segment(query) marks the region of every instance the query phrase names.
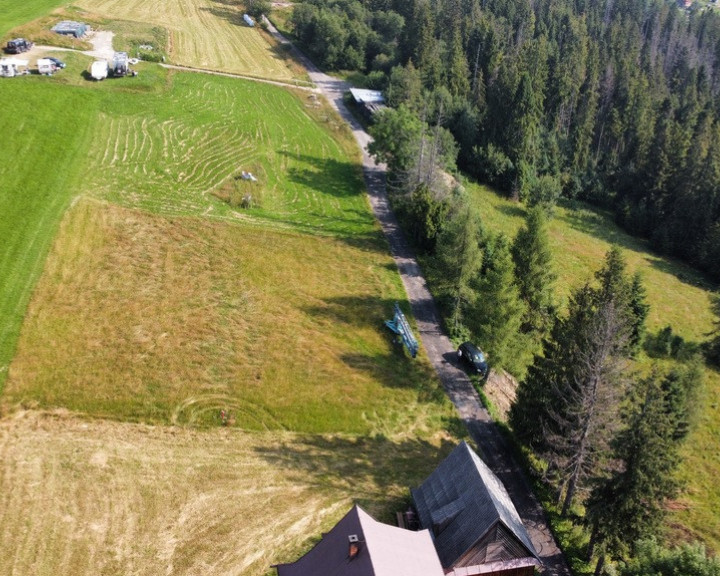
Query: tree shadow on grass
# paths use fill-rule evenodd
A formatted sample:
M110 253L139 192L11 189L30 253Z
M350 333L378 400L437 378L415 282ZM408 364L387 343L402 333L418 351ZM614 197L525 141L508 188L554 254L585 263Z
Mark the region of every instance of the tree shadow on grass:
M526 209L518 203L511 204L502 204L497 207L498 211L509 217L514 217L524 219L526 216Z
M575 203L565 202L566 209L558 219L572 228L580 232L586 233L609 244L613 244L630 251L641 253L648 264L657 270L675 277L682 283L710 290L716 287L700 273L689 265L673 259L668 256L659 255L652 250L648 241L642 238L632 236L615 224L610 214Z
M358 197L365 193L361 167L356 164L331 158L320 158L303 154L298 154L280 149L279 153L297 162L308 165L312 168L299 168L291 166L288 170L289 177L294 182L324 194L330 195L340 199Z
M198 8L219 18L223 19L234 25L241 26L247 26L243 19L243 14L240 10L231 8L232 7L237 7L238 5L228 0L214 0L214 2L218 6L202 7Z
M571 203L565 202L565 210L559 215L555 216L558 220L574 230L585 233L605 242L630 250L648 250L647 243L640 239L634 238L623 231L615 224L609 214L599 212L576 202Z
M426 403L440 403L445 401L445 393L437 376L430 363L420 359L410 357L396 334L385 325L385 321L393 318L395 300L364 296L358 297L351 296L328 299L321 306L314 306L305 310L312 318L324 318L352 333L354 330L372 328L385 335L387 343L386 351L374 354L359 352L341 355L341 360L353 370L367 373L375 380L390 388L398 388L413 389L417 391L418 401ZM408 305L402 306L408 320L412 320ZM418 333L414 329L414 336L418 338Z
M277 445L258 447L255 452L272 466L286 470L290 478L296 477L300 484L317 485L322 491L331 488L345 492L357 503L375 514L380 511L378 519L394 523L394 513L409 496L409 492L399 500L397 494L405 487L417 487L450 452L456 445L455 440L443 439L439 447L425 440L413 438L395 441L379 435L372 437L347 437L305 436L284 441ZM396 495L394 500L388 497L389 493Z

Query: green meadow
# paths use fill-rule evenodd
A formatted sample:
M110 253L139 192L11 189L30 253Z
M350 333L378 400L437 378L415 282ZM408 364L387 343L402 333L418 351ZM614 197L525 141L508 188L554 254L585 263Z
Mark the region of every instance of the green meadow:
M689 342L699 343L705 340L714 320L709 307L711 292L717 288L686 264L653 254L645 242L629 235L616 226L608 215L578 203L558 206L548 228L555 259L555 269L558 275L556 294L561 305L566 304L571 290L590 280L612 243L622 248L630 273L638 272L642 275L651 307L647 322L648 331L653 334L669 324L674 332ZM668 537L671 541L701 539L714 551L720 550L720 517L717 513L720 502L720 486L715 480L720 474L720 452L716 449L720 427L720 373L707 368L704 386L700 395L698 422L683 448L683 464L679 474L685 486L679 498L671 505ZM468 188L481 212L486 228L494 233L502 232L512 239L523 222L525 212L523 206L498 195L487 187L471 184ZM649 365L650 359L643 357L638 360L641 369Z
M44 15L55 8L64 5L64 2L56 0L26 0L22 2L18 2L14 0L0 0L0 33L0 37L4 36L11 30L16 27L29 21Z

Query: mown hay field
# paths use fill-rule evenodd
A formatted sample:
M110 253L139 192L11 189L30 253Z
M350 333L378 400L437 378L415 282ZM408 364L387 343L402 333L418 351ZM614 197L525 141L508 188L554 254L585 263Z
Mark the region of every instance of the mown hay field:
M648 249L647 243L629 235L616 226L610 217L594 209L578 205L570 207L558 207L549 227L551 244L555 258L555 268L558 275L557 296L561 302L566 302L572 289L591 279L612 243L623 249L630 272L641 272L647 292L647 300L651 306L647 322L651 334L670 324L674 333L691 342L699 343L705 340L712 325L713 318L710 308L710 298L713 287L704 277L683 263L659 256ZM717 448L718 434L720 430L720 373L707 368L704 388L699 397L699 422L684 445L681 476L685 484L682 494L672 505L669 521L671 541L701 539L713 550L720 551L720 484L715 480L720 474L720 453ZM488 230L496 233L502 231L512 239L523 222L525 212L522 206L501 197L486 187L470 185L469 189L474 196Z
M233 425L246 429L422 436L437 430L451 419L451 409L426 359L412 360L395 347L382 321L391 316L393 302L404 297L391 257L385 252L331 238L190 218L170 219L87 200L78 202L65 218L28 312L5 388L4 401L7 406L62 408L98 417L171 424L220 425L220 410L228 411Z
M411 360L392 341L383 323L403 294L398 274L366 200L357 160L338 122L311 98L233 79L173 72L146 64L138 78L90 84L81 78L82 63L70 61L67 74L50 78L30 77L2 85L0 91L15 102L14 114L2 118L25 158L13 179L0 180L2 207L25 214L24 229L8 224L4 231L25 251L27 263L0 285L24 313L18 287L36 284L25 320L8 323L20 333L17 347L2 344L12 360L0 403L0 572L10 574L222 573L263 575L273 562L294 560L357 501L386 521L453 443L462 428L425 358ZM64 179L48 189L37 167L60 158ZM259 204L247 209L225 202L237 192L251 191ZM252 186L235 178L248 168L259 177ZM45 102L54 95L59 105L46 111ZM51 122L44 114L55 114L63 121ZM224 409L228 427L220 427Z
M27 304L62 215L73 197L90 195L134 208L142 208L169 215L190 214L285 229L305 230L315 234L354 235L357 241L366 240L376 249L380 234L367 205L356 157L349 149L346 131L305 93L295 95L274 86L213 76L171 72L150 64L141 68L140 77L100 83L87 82L81 75L88 59L72 54L66 71L52 78L31 76L0 85L5 110L0 121L3 134L13 134L13 145L0 149L0 228L5 248L0 256L0 389L6 376ZM226 186L235 186L242 170L252 170L260 180L249 189L257 204L252 210L242 210L214 196ZM274 114L267 114L267 105L273 105Z
M441 434L429 439L356 438L339 435L308 436L275 432L253 433L227 428L201 432L191 428L157 427L81 419L64 413L19 412L0 421L0 573L7 576L46 574L100 575L131 574L164 574L173 575L226 574L260 576L273 573L272 563L293 561L357 502L375 516L388 522L404 502L408 485L417 485L454 444Z
M199 68L242 74L282 81L305 80L299 69L288 64L288 56L282 47L275 44L257 27L248 27L243 20L242 6L238 3L215 0L158 0L154 2L146 2L142 0L80 0L74 5L112 19L136 21L166 27L170 33L170 43L169 52L172 63Z

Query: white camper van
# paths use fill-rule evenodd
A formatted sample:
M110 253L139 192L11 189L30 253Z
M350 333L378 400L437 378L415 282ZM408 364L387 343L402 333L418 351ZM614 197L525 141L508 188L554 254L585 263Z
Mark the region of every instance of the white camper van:
M102 80L108 77L108 62L105 60L96 60L91 64L90 73L91 77L96 80Z
M57 69L55 62L49 59L45 58L40 58L37 62L38 73L44 75L52 75Z
M0 77L14 77L19 75L28 74L28 60L23 60L15 58L2 58L0 61Z

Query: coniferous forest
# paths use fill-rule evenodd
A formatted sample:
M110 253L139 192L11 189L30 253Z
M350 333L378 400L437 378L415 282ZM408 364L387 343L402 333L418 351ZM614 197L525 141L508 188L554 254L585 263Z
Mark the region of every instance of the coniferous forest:
M664 0L376 0L310 0L296 6L292 21L294 32L307 51L326 69L360 70L366 74L369 87L385 90L390 106L407 108L430 127L439 124L454 136L457 165L463 171L531 204L553 202L561 195L585 200L612 210L618 222L630 232L648 238L657 251L682 258L720 280L720 100L720 13L695 3L689 10Z

